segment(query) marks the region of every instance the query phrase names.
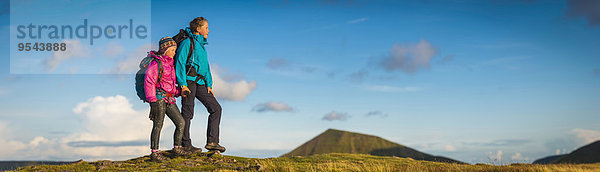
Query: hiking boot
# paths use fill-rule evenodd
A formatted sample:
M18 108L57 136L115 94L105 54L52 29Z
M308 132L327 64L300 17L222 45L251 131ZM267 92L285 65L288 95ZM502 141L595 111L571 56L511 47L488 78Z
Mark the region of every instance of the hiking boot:
M202 152L202 149L200 148L195 147L190 145L191 146L184 146L183 149L187 152L194 153L198 152Z
M216 150L220 151L222 153L223 151L224 153L226 149L224 149L226 148L222 146L217 143L213 143L215 142L211 143L207 143L205 147L205 148L209 150L209 151Z
M161 154L163 153L157 152L153 152L153 154L152 152L150 156L151 160L151 161L158 162L159 162L163 161L167 159L166 157Z
M189 155L192 153L187 151L182 147L176 147L178 148L173 148L172 152L176 155L179 156L184 156Z

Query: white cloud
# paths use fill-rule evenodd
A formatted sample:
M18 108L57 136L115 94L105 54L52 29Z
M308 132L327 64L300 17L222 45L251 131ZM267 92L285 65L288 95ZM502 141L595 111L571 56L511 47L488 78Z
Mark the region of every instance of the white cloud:
M74 130L72 134L57 138L46 138L38 135L28 142L12 141L9 134L12 133L5 123L0 122L0 152L1 150L0 159L7 159L38 160L43 159L66 160L75 160L79 159L90 160L108 159L121 160L138 157L149 153L149 136L152 125L152 123L148 118L149 107L142 110L134 110L128 99L120 95L105 97L98 96L76 105L73 109L74 114L78 117L81 127ZM164 122L163 133L166 128L173 126L168 122ZM161 145L161 149L170 148L172 141L165 145ZM169 140L169 134L165 134L160 140Z
M268 102L260 104L259 104L253 107L252 111L261 112L266 112L270 111L277 112L293 112L294 110L293 108L283 102Z
M370 18L366 17L361 17L363 18L352 19L354 20L349 20L344 23L339 22L333 23L327 25L323 25L319 27L313 27L300 31L300 33L304 33L308 32L317 31L327 30L337 28L338 26L342 26L346 24L355 24L363 22L368 20Z
M333 121L337 120L341 121L345 121L349 118L352 117L346 113L336 112L337 111L333 111L329 113L328 113L323 116L322 120Z
M84 126L84 130L78 134L74 135L74 141L120 141L141 140L145 140L152 126L150 121L147 117L147 109L143 111L137 111L133 109L131 104L128 99L120 95L106 97L98 96L77 105L72 111L80 118L82 126Z
M368 20L368 17L363 17L361 18L356 19L348 21L346 22L349 24L355 24L363 22Z
M388 114L382 112L382 111L376 110L378 111L372 111L368 112L365 116L370 117L374 116L378 116L384 118L388 116Z
M576 128L571 130L571 133L575 135L578 140L577 141L581 144L587 145L587 144L600 140L600 131L590 130L578 128Z
M528 158L523 157L521 153L518 152L516 153L512 156L511 157L512 160L521 161L528 160Z
M496 153L492 152L488 152L487 155L488 153L488 158L493 161L500 162L502 162L502 158L503 152L502 150L498 150Z
M227 72L222 68L214 63L211 68L213 83L213 91L215 96L222 99L226 100L235 101L241 101L245 99L257 86L256 81L249 81L243 80L235 81L228 79L227 80L222 77L221 74Z
M152 50L154 48L155 50L157 46L154 44L147 43L147 44L142 45L133 51L129 52L126 56L126 57L121 60L117 62L116 66L114 67L105 73L120 74L131 74L135 72L139 69L139 63L141 62L142 58L146 56L148 52Z
M496 159L500 161L502 160L503 151L502 150L498 150L495 156Z
M126 97L119 95L106 97L99 96L89 99L88 101L80 103L73 109L74 114L78 116L80 120L82 128L73 134L63 138L60 142L63 146L83 157L88 157L92 159L97 158L116 157L114 158L125 157L130 158L146 154L150 148L146 145L106 146L94 146L82 147L72 146L72 143L91 142L122 142L148 140L152 125L152 123L148 118L149 109L139 110L134 110L132 105ZM169 125L170 123L166 122L163 124Z
M66 39L61 42L66 44L66 51L57 51L53 52L53 54L44 60L43 63L45 66L47 71L52 71L54 70L64 61L71 58L78 58L87 57L91 54L89 46L86 44L82 44L79 39L75 40L72 40Z
M36 148L37 147L39 146L37 145L43 144L47 144L45 143L51 142L49 140L43 137L39 136L36 137L32 140L29 142L30 147Z
M444 149L447 151L452 152L456 151L456 148L454 146L450 145L445 145Z
M382 92L413 92L422 90L421 88L417 87L399 87L383 85L369 85L371 86L366 86L367 91L368 90Z
M422 68L429 69L431 60L436 53L437 53L436 48L431 45L432 44L422 38L418 43L414 44L406 44L402 45L398 44L394 44L390 51L388 56L384 57L380 64L386 71L391 72L396 70L400 70L408 74L413 74L418 70Z
M15 156L17 152L18 151L26 148L28 146L22 142L10 140L12 139L12 133L14 133L11 129L6 122L0 121L0 152L2 152L1 156L0 154L0 159L10 158L11 156Z
M114 42L109 42L105 47L104 54L105 56L110 58L114 57L118 57L118 56L122 55L125 49L124 48L119 42L113 41Z
M320 65L306 64L291 61L284 58L272 57L266 64L267 68L277 73L278 74L290 76L295 76L305 78L307 77L307 74L313 74L318 73L320 74L325 73L329 75L333 72L326 69L328 68Z
M267 64L267 68L268 67L271 69L276 69L280 70L285 68L289 68L291 64L286 59L282 58L274 57L275 58L271 58Z

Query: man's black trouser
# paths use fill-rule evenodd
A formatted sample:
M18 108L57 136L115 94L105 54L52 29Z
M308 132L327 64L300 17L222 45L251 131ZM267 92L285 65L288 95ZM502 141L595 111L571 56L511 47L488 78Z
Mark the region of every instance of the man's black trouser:
M221 117L222 110L220 105L212 93L208 93L208 88L204 85L200 85L193 81L189 80L187 81L188 87L191 92L190 94L182 98L182 115L184 119L185 124L182 141L182 146L186 147L188 146L192 146L191 141L189 129L191 124L191 120L194 115L194 99L198 99L206 108L209 113L207 131L207 143L219 143L219 128Z

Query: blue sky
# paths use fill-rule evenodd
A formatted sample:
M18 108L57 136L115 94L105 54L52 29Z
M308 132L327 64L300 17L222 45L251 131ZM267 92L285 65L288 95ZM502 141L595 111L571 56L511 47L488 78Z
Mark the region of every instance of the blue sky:
M213 73L218 78L214 87L224 111L221 127L221 142L231 155L258 157L280 156L329 128L339 129L375 135L431 154L440 155L467 162L526 162L557 153L566 153L600 138L600 60L600 37L599 5L579 0L555 1L382 1L322 1L178 2L140 1L132 2L137 8L122 8L129 5L108 1L94 6L96 10L84 15L82 10L63 10L55 13L65 16L64 20L52 19L60 24L78 24L85 16L101 25L126 23L125 18L138 18L147 24L147 12L151 11L149 39L98 40L98 44L90 45L80 39L82 53L71 56L62 56L49 53L40 55L38 61L15 63L11 54L10 15L4 1L0 18L4 55L0 86L0 107L5 112L0 115L0 150L7 152L0 160L36 159L65 160L126 159L148 154L150 122L147 118L148 105L139 101L133 88L133 75L140 58L164 36L173 36L194 17L203 16L208 19L210 32L207 50ZM197 147L205 144L206 110L198 103L192 126L192 139ZM173 125L167 122L162 136L161 149L170 149ZM48 70L40 60L61 57L55 70ZM21 74L13 69L30 63L35 67ZM90 8L89 3L69 4L72 9ZM38 13L26 13L14 17L22 21ZM43 10L28 7L31 12ZM67 5L72 2L56 1Z

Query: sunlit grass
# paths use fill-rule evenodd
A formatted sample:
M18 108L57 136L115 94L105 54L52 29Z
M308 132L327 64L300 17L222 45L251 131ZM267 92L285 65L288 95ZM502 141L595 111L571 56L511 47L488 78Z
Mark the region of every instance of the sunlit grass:
M111 161L81 162L65 165L45 165L24 167L19 169L19 171L92 171L96 170L103 171L169 171L173 170L190 171L301 171L600 171L600 163L590 164L549 164L547 165L531 164L494 165L482 164L473 165L435 162L415 160L408 158L377 156L362 154L349 154L341 153L321 154L304 157L284 157L260 159L218 155L211 155L207 153L201 153L183 157L173 157L167 161L159 163L149 161L149 157L146 156L125 161Z

